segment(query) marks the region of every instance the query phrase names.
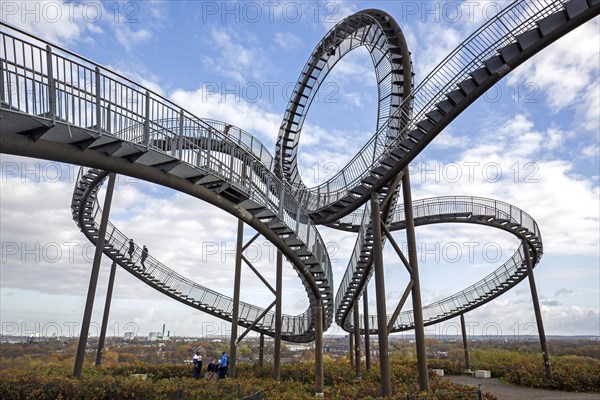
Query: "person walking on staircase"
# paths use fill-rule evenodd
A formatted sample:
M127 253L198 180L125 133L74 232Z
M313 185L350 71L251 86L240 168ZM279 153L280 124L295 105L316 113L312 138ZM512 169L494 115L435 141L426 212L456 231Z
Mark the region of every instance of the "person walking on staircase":
M144 246L143 244L143 249L141 255L141 260L140 262L144 272L146 268L145 265L145 260L147 259L148 255L148 249L145 244Z
M129 239L129 246L128 251L129 259L131 260L133 256L133 254L135 250L135 245L133 239Z

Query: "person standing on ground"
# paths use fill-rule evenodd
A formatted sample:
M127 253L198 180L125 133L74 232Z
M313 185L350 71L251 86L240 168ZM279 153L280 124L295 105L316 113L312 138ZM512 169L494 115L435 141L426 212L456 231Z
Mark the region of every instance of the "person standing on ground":
M196 351L194 356L193 359L193 378L197 379L200 378L201 374L202 364L202 357L198 351Z
M226 352L223 352L220 361L219 375L219 379L223 379L223 378L227 377L228 367L228 363L229 359Z

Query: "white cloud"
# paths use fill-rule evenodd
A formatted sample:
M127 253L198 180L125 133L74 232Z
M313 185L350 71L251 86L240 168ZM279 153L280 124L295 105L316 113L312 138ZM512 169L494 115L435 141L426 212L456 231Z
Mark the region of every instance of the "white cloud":
M302 39L296 35L290 32L276 32L274 36L275 43L279 46L287 51L294 51L301 47L303 43Z
M549 128L545 131L537 130L533 120L522 114L499 121L500 128L483 131L452 160L452 164L433 160L423 161L414 165L416 175L411 179L417 186L415 198L453 194L460 195L470 194L497 199L513 204L531 215L540 224L546 254L583 254L595 256L600 245L600 188L594 179L575 174L573 161L548 156L545 149L554 147L563 135L555 128Z
M596 144L592 144L581 149L581 153L584 157L589 158L593 158L598 159L600 155L600 147Z
M229 78L240 83L245 83L254 80L265 80L265 71L269 71L273 68L272 64L254 35L247 32L243 34L239 33L230 27L217 27L213 26L210 31L210 38L205 38L215 53L209 54L203 54L202 59L205 67L213 72Z
M121 23L115 30L115 36L118 42L129 52L135 47L143 43L149 42L152 36L149 30L143 28L136 30L130 29Z
M509 84L516 82L533 82L545 95L545 102L552 112L557 112L564 109L574 109L582 120L575 119L576 126L594 132L598 131L598 117L600 92L599 87L600 55L598 43L600 43L600 19L597 18L583 25L557 41L521 66L509 75Z
M96 4L90 8L89 15L83 14L79 5L47 0L42 0L34 2L3 2L1 9L2 13L0 20L38 35L46 40L59 44L71 44L82 38L87 29L97 34L102 31L98 24L102 14L103 6Z

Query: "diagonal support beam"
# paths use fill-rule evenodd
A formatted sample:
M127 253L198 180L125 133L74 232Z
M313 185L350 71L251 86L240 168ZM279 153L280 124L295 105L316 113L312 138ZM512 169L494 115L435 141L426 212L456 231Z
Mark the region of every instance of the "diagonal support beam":
M381 221L381 225L382 229L390 243L391 244L403 263L406 268L411 275L413 274L413 270L409 262L406 258L389 230L383 221Z
M259 321L263 319L270 310L276 305L276 301L273 301L258 317L237 339L235 343L236 345L240 343L247 334L257 325Z
M242 252L246 250L260 235L259 231L242 247Z
M274 295L276 295L276 291L275 290L268 282L243 254L241 255L242 259L255 274Z
M398 187L399 186L403 176L404 172L405 171L401 171L396 177L390 186L389 185L388 191L386 195L382 201L380 206L383 211L383 212L385 216L389 212L389 208L387 209L385 208L391 205L391 200L396 192Z
M546 379L549 381L553 381L553 373L548 351L545 333L536 285L533 270L530 253L530 247L526 240L522 239L522 244L527 272L534 309L540 342L544 363L546 375Z
M407 286L397 306L388 323L387 328L387 332L389 336L399 315L412 289L414 284L414 280L411 280Z

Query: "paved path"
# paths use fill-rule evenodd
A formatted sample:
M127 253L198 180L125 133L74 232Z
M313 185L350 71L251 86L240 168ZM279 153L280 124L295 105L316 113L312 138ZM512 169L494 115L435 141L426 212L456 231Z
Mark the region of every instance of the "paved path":
M482 386L482 391L495 395L500 400L593 400L600 400L600 393L578 393L558 391L544 390L518 386L502 382L497 379L478 379L468 376L445 376L454 383L474 386L476 388L480 383Z

